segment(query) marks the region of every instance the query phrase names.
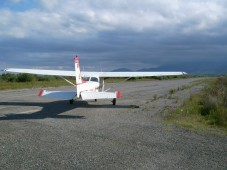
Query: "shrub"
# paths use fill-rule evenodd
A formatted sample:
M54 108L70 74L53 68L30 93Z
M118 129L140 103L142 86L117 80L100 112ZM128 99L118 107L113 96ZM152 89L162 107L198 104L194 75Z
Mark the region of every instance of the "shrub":
M37 79L39 81L49 81L57 79L53 76L37 76L36 80Z
M35 80L35 76L30 74L22 73L23 74L18 74L17 77L17 82L33 82L31 81Z
M202 99L201 102L202 106L201 110L201 114L202 116L206 116L209 124L223 126L227 127L227 78L221 77L223 78L218 78L216 82L210 87L206 90L206 94L204 94Z
M211 96L213 95L207 94L209 95L205 95L202 100L202 102L201 102L203 106L201 111L201 115L206 116L204 115L209 115L210 111L212 110L216 110L216 109L218 106L218 102L217 97Z
M17 78L18 77L14 74L6 73L7 74L2 74L2 80L4 81L11 82L15 82Z
M176 89L171 89L170 91L169 89L169 94L173 94L176 93Z
M217 125L225 127L227 127L227 116L226 109L223 107L219 107L213 110L210 110L208 117L208 123L212 125Z

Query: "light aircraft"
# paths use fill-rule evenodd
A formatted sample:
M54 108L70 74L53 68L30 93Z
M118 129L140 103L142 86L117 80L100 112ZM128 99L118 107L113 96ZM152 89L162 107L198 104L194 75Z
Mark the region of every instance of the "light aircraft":
M20 73L25 73L41 75L48 75L59 76L72 85L76 87L76 91L51 91L43 90L43 89L39 92L38 96L40 96L48 98L56 98L64 100L69 100L70 104L73 104L74 99L90 100L105 99L111 99L114 106L115 104L116 106L116 99L120 98L120 91L112 92L108 92L108 88L106 91L104 88L104 78L111 77L129 77L127 78L136 77L141 77L162 76L183 75L187 73L183 72L81 72L80 69L79 59L77 55L74 59L75 65L75 71L53 70L30 69L26 69L8 68L3 71L7 72ZM75 76L76 78L76 84L75 84L68 80L64 78L66 76Z

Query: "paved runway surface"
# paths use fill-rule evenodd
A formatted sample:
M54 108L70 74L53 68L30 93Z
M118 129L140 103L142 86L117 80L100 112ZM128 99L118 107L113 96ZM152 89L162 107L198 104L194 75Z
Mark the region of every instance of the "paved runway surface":
M170 89L176 89L183 86L192 84L199 79L184 79L182 80L154 81L136 82L127 82L114 87L122 91L122 98L117 101L117 106L112 106L110 101L86 102L80 101L76 102L71 106L68 101L61 101L50 99L44 99L37 96L39 89L14 90L4 91L0 91L0 169L227 169L227 137L223 137L210 134L201 134L182 129L164 124L160 121L167 108L172 108L176 107L192 94L197 92L202 89L203 84L195 85L193 87L178 91L172 97L168 97ZM71 90L73 87L62 87L56 89L65 90Z

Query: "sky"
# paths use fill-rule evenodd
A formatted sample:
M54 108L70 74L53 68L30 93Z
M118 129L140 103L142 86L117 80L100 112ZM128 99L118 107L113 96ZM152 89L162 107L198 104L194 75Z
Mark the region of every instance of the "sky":
M0 0L0 69L12 67L21 68L56 69L73 70L74 66L73 59L75 55L79 55L82 70L91 71L109 71L120 68L127 68L132 70L136 70L144 68L157 68L163 65L179 64L184 63L196 64L203 63L227 62L227 1L223 0L135 0L83 0Z

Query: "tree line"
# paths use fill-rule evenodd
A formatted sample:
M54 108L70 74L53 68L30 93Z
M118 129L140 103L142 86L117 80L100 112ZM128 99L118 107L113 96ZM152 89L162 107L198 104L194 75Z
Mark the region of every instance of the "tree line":
M8 73L0 75L0 79L1 81L10 82L25 82L40 81L49 81L59 79L58 77L54 76L41 76L30 74L25 73L15 74Z

